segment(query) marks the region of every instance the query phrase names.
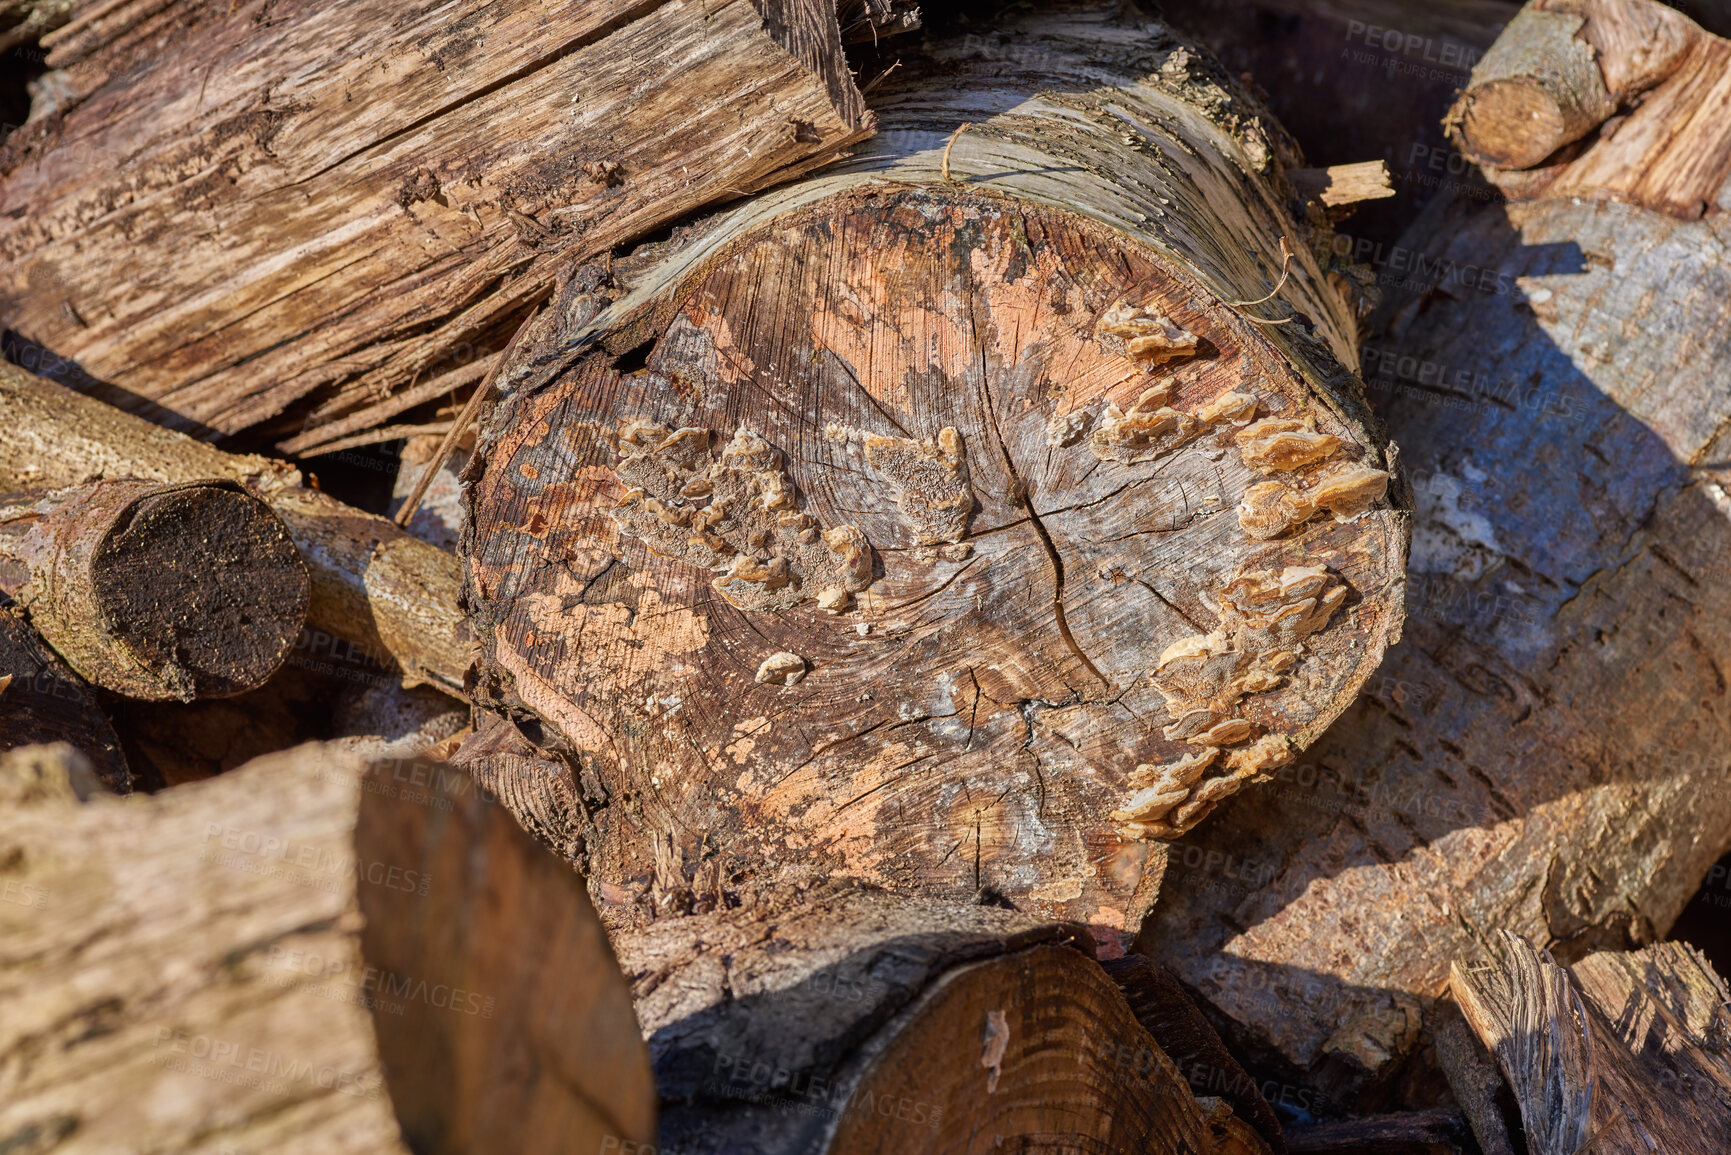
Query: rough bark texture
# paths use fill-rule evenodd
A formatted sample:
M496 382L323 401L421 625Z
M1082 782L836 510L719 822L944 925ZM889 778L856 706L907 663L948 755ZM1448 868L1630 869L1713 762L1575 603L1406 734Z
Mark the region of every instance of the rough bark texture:
M869 133L871 120L846 68L831 0L593 0L587 4L359 2L128 2L85 5L70 22L42 39L58 78L0 154L0 310L9 326L134 395L156 421L232 435L297 406L318 426L487 351L528 305L546 296L558 266L573 255L600 253L710 203L765 185Z
M455 606L461 571L456 558L407 534L384 519L362 513L302 484L301 474L284 463L257 456L228 454L8 365L0 364L0 491L60 488L99 478L135 477L170 483L217 477L237 480L266 500L285 522L312 579L308 619L314 625L399 668L407 680L426 683L460 697L470 658L466 629Z
M1622 200L1693 220L1709 210L1731 170L1731 41L1709 34L1670 8L1650 0L1534 0L1487 54L1448 119L1454 136L1468 154L1496 170L1536 169L1531 172L1490 172L1505 194L1515 199L1585 197ZM1597 136L1572 149L1557 151L1596 128ZM1576 62L1572 71L1558 65L1563 59Z
M1194 1152L1214 1149L1209 1118L1169 1059L1133 1018L1123 996L1092 959L1092 941L1079 929L999 909L891 897L880 892L830 885L814 892L758 891L742 907L661 921L614 934L653 1059L662 1101L662 1148L802 1155L811 1152L953 1153L1031 1150ZM1227 1132L1231 1113L1225 1110L1214 1125ZM1252 1151L1268 1152L1251 1131Z
M1145 956L1133 953L1103 963L1105 970L1124 993L1138 1022L1146 1029L1195 1090L1205 1091L1228 1102L1235 1115L1254 1127L1262 1139L1276 1155L1286 1150L1281 1127L1275 1112L1250 1075L1235 1058L1172 973Z
M1446 987L1444 964L1492 927L1507 927L1571 960L1591 950L1641 944L1662 935L1731 840L1726 733L1731 732L1731 495L1731 319L1727 213L1691 223L1621 204L1546 200L1507 206L1440 205L1401 242L1437 270L1438 281L1391 305L1366 345L1367 381L1404 453L1417 499L1407 631L1359 702L1266 794L1229 807L1173 857L1197 869L1169 875L1146 931L1166 962L1238 1029L1237 1042L1345 1097L1392 1075L1417 1042L1425 1009Z
M1451 985L1477 1035L1494 1054L1517 1095L1530 1155L1571 1155L1584 1150L1611 1155L1713 1155L1731 1149L1731 1018L1726 1017L1731 994L1710 965L1687 945L1663 942L1639 952L1601 952L1565 970L1520 937L1503 932L1486 943L1487 960L1477 965L1455 965Z
M118 738L91 689L46 646L14 607L0 607L0 752L29 745L65 742L85 756L107 789L120 794L131 792L132 778Z
M384 763L366 775L355 761L312 746L268 757L212 781L127 800L48 797L0 809L0 1056L0 1142L15 1150L356 1152L598 1150L605 1135L645 1141L653 1130L650 1076L623 985L578 880L531 844L506 814L480 797L459 772L424 762ZM473 1135L477 1122L496 1128L497 1145ZM532 1143L519 1128L542 1127Z
M483 648L477 692L571 762L589 800L576 819L593 877L646 895L674 876L694 893L763 878L839 874L955 898L991 889L1025 908L1093 923L1105 937L1135 926L1160 874L1159 839L1194 826L1221 797L1284 764L1348 702L1398 630L1406 521L1385 496L1392 460L1358 400L1355 322L1292 224L1267 114L1159 26L1080 6L1020 19L998 40L939 41L873 93L889 130L848 163L709 221L603 276L577 276L537 323L469 467L468 602Z
M303 632L310 588L306 569L283 522L266 503L233 480L167 483L115 478L78 486L32 501L15 500L0 512L0 590L25 609L33 626L82 677L112 692L153 701L232 696L259 687L277 671Z

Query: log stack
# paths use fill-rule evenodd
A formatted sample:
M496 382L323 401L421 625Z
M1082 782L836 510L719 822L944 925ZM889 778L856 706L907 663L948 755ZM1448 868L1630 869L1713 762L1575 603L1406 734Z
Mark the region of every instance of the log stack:
M1731 669L1731 281L1731 45L1712 5L1626 0L1173 0L1053 0L1005 9L868 0L419 5L0 0L0 49L27 67L0 96L31 111L0 131L0 429L0 1057L0 1152L151 1150L820 1155L1021 1150L1180 1155L1703 1155L1731 1148L1731 962L1700 916L1729 906Z

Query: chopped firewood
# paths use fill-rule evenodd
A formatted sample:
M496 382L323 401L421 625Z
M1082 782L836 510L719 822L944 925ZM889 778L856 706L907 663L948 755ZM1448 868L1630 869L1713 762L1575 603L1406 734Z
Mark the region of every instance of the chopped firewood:
M470 653L455 601L462 581L458 560L380 519L355 510L304 484L300 473L283 462L256 456L228 454L184 435L159 427L9 365L0 364L0 492L60 488L100 478L134 477L172 483L215 477L238 481L267 502L287 526L312 581L307 620L327 633L359 645L379 660L395 664L404 676L461 697Z
M23 606L33 626L82 677L106 689L135 698L185 701L205 697L228 697L259 687L281 666L303 631L309 596L308 572L281 518L264 501L233 480L167 483L117 478L75 487L34 500L14 496L0 510L0 590Z
M1078 4L1010 16L1011 53L975 36L930 41L881 87L886 132L841 167L764 195L613 267L618 300L597 312L586 295L554 300L529 334L467 470L466 554L480 698L505 717L534 720L542 751L595 780L582 814L588 869L610 884L641 891L653 874L651 834L676 841L685 869L718 855L725 874L843 875L958 899L994 887L1020 908L1090 922L1107 939L1132 929L1154 895L1166 842L1196 828L1223 799L1289 764L1350 701L1399 629L1406 514L1353 376L1357 321L1324 279L1272 186L1277 150L1265 111L1160 26ZM1207 183L1165 157L1206 156ZM977 119L979 102L1016 111Z
M121 801L52 782L52 747L33 747L0 756L0 842L8 856L0 916L0 1048L32 1057L9 1074L0 1106L0 1135L33 1143L74 1134L82 1150L322 1151L342 1154L600 1151L653 1138L653 1084L625 985L579 879L535 844L458 770L429 760L392 760L369 768L331 749L309 746L270 756L212 780Z

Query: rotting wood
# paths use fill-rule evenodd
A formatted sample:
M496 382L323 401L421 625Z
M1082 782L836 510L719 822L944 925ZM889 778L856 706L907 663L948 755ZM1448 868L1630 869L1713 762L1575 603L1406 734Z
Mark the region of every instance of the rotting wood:
M162 424L235 434L297 407L316 428L451 366L459 351L489 353L572 255L602 253L704 206L774 182L870 133L871 119L845 66L832 0L672 0L638 3L609 0L555 9L529 3L251 3L131 1L80 6L69 23L44 37L56 98L0 146L0 309L9 326L137 397Z
M469 467L468 599L482 652L478 693L595 783L578 816L591 875L649 898L658 885L649 847L671 836L677 871L718 873L725 887L769 875L840 874L955 898L990 889L1027 908L1093 923L1107 939L1135 925L1160 875L1160 840L1194 827L1220 799L1287 762L1348 702L1398 629L1406 519L1384 495L1395 458L1369 425L1355 379L1356 323L1286 214L1280 135L1239 87L1160 27L1079 5L1021 18L998 35L932 42L877 91L886 134L851 161L692 228L550 305L526 340ZM941 154L958 120L973 123L951 148L952 182L939 180Z
M1718 210L1695 222L1624 204L1549 198L1509 205L1439 203L1399 241L1436 271L1389 300L1366 341L1367 380L1413 479L1416 501L1406 632L1358 702L1254 805L1228 805L1183 851L1196 862L1231 864L1232 874L1169 873L1145 933L1182 980L1210 1003L1241 1050L1348 1105L1376 1095L1420 1045L1448 978L1443 959L1465 953L1481 927L1508 927L1569 961L1597 949L1640 946L1663 936L1717 858L1731 848L1726 670L1731 668L1731 377L1730 265L1710 258L1731 240L1731 188L1721 188Z
M580 881L538 848L458 771L426 760L382 763L371 770L327 748L299 747L205 782L126 800L98 797L80 806L63 790L28 805L0 805L0 843L9 895L28 894L31 903L0 902L0 1050L31 1057L0 1075L0 1137L28 1151L73 1135L79 1149L375 1153L603 1150L604 1140L644 1143L653 1136L653 1085L626 989ZM5 755L6 767L40 747Z
M1512 199L1593 197L1626 201L1692 220L1709 211L1731 171L1731 41L1709 33L1658 0L1536 0L1525 7L1480 63L1447 120L1453 136L1465 152L1488 167L1487 175Z
M1083 930L1000 909L895 897L859 887L830 885L810 890L770 888L751 893L741 905L615 931L614 942L631 984L662 1097L659 1144L664 1150L709 1149L780 1155L927 1152L948 1155L1018 1149L1141 1151L1163 1155L1214 1150L1266 1155L1269 1149L1218 1100L1196 1101L1175 1065L1133 1017L1125 998L1092 958L1092 940Z
M15 607L0 607L0 752L25 746L64 742L78 751L89 763L94 773L108 790L122 795L132 789L132 777L117 735L89 686L66 666L35 633Z
M0 590L24 608L32 625L82 677L110 691L141 699L186 701L204 697L227 697L257 688L278 670L302 633L308 602L308 573L283 522L265 502L232 479L167 483L113 478L67 489L33 500L14 497L0 512Z
M1731 1148L1731 993L1707 961L1683 943L1664 942L1637 952L1598 952L1565 969L1517 935L1503 931L1486 942L1483 961L1454 964L1450 985L1478 1037L1496 1057L1518 1101L1530 1155L1652 1155L1716 1155Z
M93 479L135 477L170 483L217 477L238 481L268 502L288 527L312 580L308 619L314 625L358 645L383 662L394 663L409 681L428 684L459 697L470 658L466 630L456 604L461 579L458 559L407 534L386 520L355 510L304 484L300 472L283 462L257 456L228 454L8 365L0 364L0 491L50 489L82 484Z

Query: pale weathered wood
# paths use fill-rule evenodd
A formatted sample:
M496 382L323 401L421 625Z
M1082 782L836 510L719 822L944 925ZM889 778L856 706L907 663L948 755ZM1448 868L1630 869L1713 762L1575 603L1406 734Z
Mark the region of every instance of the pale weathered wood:
M1715 36L1657 0L1533 0L1480 63L1448 119L1452 134L1470 156L1493 169L1489 174L1508 196L1520 199L1590 197L1626 201L1691 219L1708 212L1731 170L1731 41ZM1565 154L1557 151L1597 128L1598 136ZM1495 171L1533 168L1552 158L1533 173Z
M841 874L957 899L992 890L1027 908L1093 923L1108 940L1134 926L1160 873L1158 845L1303 748L1351 698L1399 627L1405 517L1385 494L1394 458L1368 424L1354 375L1357 324L1286 213L1278 131L1237 85L1155 24L1079 4L1015 20L998 41L936 40L873 93L888 130L851 161L717 217L553 301L528 337L469 467L469 603L482 652L478 693L587 776L583 863L596 878L647 896L659 887L656 844L693 894L747 879Z
M1509 205L1439 205L1400 241L1436 271L1390 302L1366 343L1367 380L1410 469L1418 508L1409 563L1410 611L1404 635L1361 700L1257 802L1229 806L1182 851L1199 869L1170 876L1146 931L1165 959L1260 1056L1298 1070L1340 1100L1377 1089L1420 1044L1428 1011L1447 986L1445 962L1492 928L1508 928L1570 960L1596 949L1640 945L1662 936L1731 841L1728 734L1731 730L1731 471L1731 266L1716 257L1731 240L1731 192L1720 191L1720 210L1691 222L1620 204L1552 199Z
M65 742L81 753L106 789L123 795L132 789L132 776L116 734L89 686L43 643L15 607L0 607L0 752L30 745Z
M363 766L331 749L304 747L267 757L213 780L131 799L51 797L0 807L0 854L9 865L0 910L0 1055L0 1141L25 1150L139 1151L458 1152L599 1150L606 1137L641 1143L654 1131L650 1075L625 988L580 882L526 838L507 814L478 794L459 770L420 760Z
M157 426L10 365L0 364L0 491L60 488L102 478L136 477L171 483L213 477L235 479L266 500L285 522L312 579L308 617L313 625L359 645L382 662L396 664L407 680L426 683L460 697L469 660L467 634L455 602L461 579L457 560L379 518L357 511L302 483L301 473L283 462L257 456L228 454L184 435Z
M1450 984L1476 1034L1494 1054L1513 1088L1531 1155L1570 1155L1589 1150L1596 1155L1715 1155L1731 1148L1731 1035L1731 993L1709 963L1685 944L1662 942L1639 952L1601 952L1566 970L1518 936L1503 931L1487 942L1483 962L1455 963Z
M0 147L0 307L7 325L151 405L152 418L187 429L237 433L295 408L318 426L453 367L453 358L491 351L572 254L598 254L705 205L771 183L871 132L871 121L843 60L832 0L590 0L271 2L132 0L80 6L70 23L45 36L57 99Z
M0 591L24 608L33 626L82 677L117 694L152 700L228 697L259 687L279 669L303 631L309 596L308 573L281 518L262 500L231 479L166 483L123 478L88 483L30 500L16 499L0 511Z
M904 899L850 886L754 890L738 908L657 921L613 935L653 1057L662 1104L661 1146L667 1150L707 1149L768 1155L929 1152L935 1155L1033 1149L1167 1153L1211 1151L1213 1127L1230 1130L1231 1110L1210 1114L1190 1093L1179 1071L1133 1017L1124 997L1092 958L1092 941L1083 930L996 908ZM1251 1130L1239 1150L1264 1155L1269 1150Z
M1395 192L1386 162L1379 160L1317 168L1292 169L1287 174L1296 192L1303 197L1316 200L1328 208L1333 209L1394 196Z

